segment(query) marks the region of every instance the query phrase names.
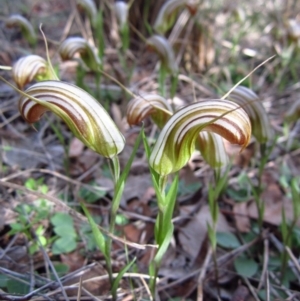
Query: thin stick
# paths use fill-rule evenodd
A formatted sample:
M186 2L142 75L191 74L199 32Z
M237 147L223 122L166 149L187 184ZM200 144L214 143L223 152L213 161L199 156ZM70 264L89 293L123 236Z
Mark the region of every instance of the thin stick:
M285 246L285 248L289 255L291 259L295 265L299 273L300 273L300 266L298 261L293 254L291 250L288 246Z
M269 278L268 271L266 271L265 276L265 283L266 297L266 301L270 301L270 287Z
M206 272L209 266L209 264L212 254L212 247L210 246L208 251L206 255L204 263L198 278L197 295L197 301L203 301L203 282L205 275Z
M12 70L12 67L10 66L6 66L0 65L0 69L3 70Z
M251 75L258 69L272 59L277 55L274 55L270 57L264 61L256 67L248 74L236 84L220 99L226 99L231 92L245 80Z
M263 284L265 278L269 276L266 275L268 266L269 252L269 242L267 238L264 241L264 252L263 263L263 267L261 275L259 284L257 290L259 291L261 288Z
M260 300L255 291L253 287L249 281L246 277L243 277L244 282L246 283L248 287L252 294L252 295L256 301L260 301Z

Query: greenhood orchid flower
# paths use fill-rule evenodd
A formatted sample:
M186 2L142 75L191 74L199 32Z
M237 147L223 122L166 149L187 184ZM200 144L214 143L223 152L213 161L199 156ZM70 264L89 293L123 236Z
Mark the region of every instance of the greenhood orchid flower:
M154 35L147 39L147 44L148 48L156 52L160 58L161 62L164 66L171 74L175 74L178 72L178 68L173 50L170 44L166 38L162 36L158 35Z
M97 9L93 0L76 0L77 6L80 9L84 11L87 15L90 21L92 26L94 27L96 25L97 15Z
M89 68L94 71L98 71L101 66L101 61L95 50L92 47L84 38L80 37L70 37L65 40L65 42L64 40L60 46L59 51L62 60L68 60L73 59L74 55L79 52L81 58L88 68Z
M75 136L82 141L85 145L101 155L108 158L113 158L124 149L125 142L124 138L111 118L102 106L90 95L85 91L74 85L59 81L43 81L33 85L25 91L19 102L19 110L22 116L27 122L31 124L39 120L46 111L51 111L63 119Z
M125 27L128 21L128 5L126 2L122 1L116 1L114 5L114 9L116 16L117 19L121 30Z
M172 110L166 99L158 95L152 94L145 94L141 96L133 99L128 103L127 116L127 120L130 125L137 125L148 116L150 116L156 125L157 125L161 130L173 114ZM198 137L195 142L196 144L196 148L200 150L201 154L206 162L213 168L220 168L226 166L229 162L228 158L223 141L223 138L217 134L212 132L200 132Z
M155 31L160 34L164 34L165 32L171 28L175 21L179 10L185 6L189 11L192 16L196 13L198 4L198 0L167 0L162 6L158 14L154 24L153 26Z
M153 169L162 176L165 176L181 169L188 161L195 149L195 143L200 131L208 131L218 134L232 143L241 145L243 149L248 145L251 135L251 127L250 120L246 112L238 105L233 102L226 100L206 100L191 104L179 110L171 117L163 128L155 144L150 157L149 162Z
M144 94L140 96L133 99L128 103L127 110L127 120L129 125L136 125L142 122L147 116L151 116L155 124L161 129L172 115L172 109L166 99L156 94Z
M30 45L35 45L37 40L36 34L34 29L31 23L24 17L20 15L16 14L12 15L5 21L5 23L6 27L10 28L18 26L19 27L20 27L22 34L26 40L27 40Z
M240 105L247 113L249 115L252 127L253 136L256 138L259 143L265 143L271 140L273 136L273 132L266 112L257 94L250 89L243 86L238 86L227 98Z
M294 19L289 19L286 23L286 24L288 35L290 38L296 41L299 41L300 39L300 22Z
M298 100L293 103L287 111L284 116L284 119L288 122L292 122L297 121L300 117L300 100Z
M47 80L56 79L56 76L52 74L52 70L49 68L48 64L45 59L37 55L29 55L19 59L13 66L12 71L13 78L19 88L23 89L25 85L29 83L34 79L38 79Z

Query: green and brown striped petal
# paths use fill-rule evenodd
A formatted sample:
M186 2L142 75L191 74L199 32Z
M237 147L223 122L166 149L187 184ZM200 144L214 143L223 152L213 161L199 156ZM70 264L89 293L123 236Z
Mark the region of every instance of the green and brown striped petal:
M22 34L29 44L34 45L36 44L37 39L35 31L31 23L24 17L20 15L14 14L16 15L11 15L5 22L6 27L10 28L15 27L20 27Z
M84 38L80 37L69 37L60 45L59 52L62 59L63 60L69 60L73 59L76 53L79 53L81 58L88 68L89 68L94 71L98 71L101 66L101 61L95 50Z
M173 50L170 44L166 38L162 36L158 35L154 35L147 39L147 44L148 48L156 52L160 58L161 62L170 73L175 74L178 72L178 68Z
M248 145L251 135L251 127L250 120L246 112L238 105L233 102L226 100L206 100L188 105L177 112L171 117L162 130L155 144L149 160L150 165L155 171L164 176L177 171L181 169L188 161L195 148L195 143L200 131L209 131L218 134L232 143L241 145L243 149Z
M15 82L20 89L23 89L25 85L29 83L34 79L44 80L48 80L55 79L55 75L53 75L51 70L48 66L48 64L45 59L37 55L29 55L19 59L13 66L12 71L12 75Z
M127 3L123 1L116 1L114 5L114 9L117 20L121 30L125 27L128 21L128 16L129 8Z
M243 86L238 86L228 97L228 99L233 101L241 106L247 113L249 115L252 127L253 136L257 139L259 143L265 143L273 138L273 131L270 124L267 114L262 104L260 99L257 94L250 89Z
M94 27L96 25L97 15L97 9L93 0L76 0L77 4L77 6L79 9L84 11L87 15L90 20L91 24Z
M224 144L223 139L221 136L213 132L205 131L200 131L199 136L196 140L196 147L200 152L203 157L203 158L211 167L216 168L220 168L225 166L228 165L229 161Z
M63 119L75 136L83 142L88 147L100 154L108 158L112 158L123 150L125 143L124 138L109 115L101 105L90 95L85 91L74 85L59 81L44 81L33 85L25 91L19 102L19 110L23 118L29 123L33 123L39 120L46 111L51 111Z
M155 124L161 129L172 115L172 109L165 98L156 94L144 94L140 96L133 99L128 103L127 110L127 120L129 125L137 125L141 123L146 117L151 116Z
M187 1L185 0L168 0L162 5L161 9L160 9L153 27L156 32L160 34L164 34L165 32L171 28L174 23L175 22L178 11L184 6Z
M167 0L162 6L158 13L157 17L153 26L154 30L158 33L162 35L166 33L173 25L176 20L177 15L180 9L187 8L191 15L195 15L196 12L199 5L199 0Z
M284 119L288 122L293 122L297 121L300 117L300 100L299 100L297 101L296 101L291 105L287 111L284 116Z

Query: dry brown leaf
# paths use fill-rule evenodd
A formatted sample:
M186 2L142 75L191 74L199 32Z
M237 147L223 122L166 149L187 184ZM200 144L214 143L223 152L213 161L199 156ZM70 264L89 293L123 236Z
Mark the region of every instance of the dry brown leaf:
M152 183L151 178L149 173L144 173L142 174L133 175L131 174L129 175L127 180L125 186L121 201L121 205L126 208L127 201L137 198L137 199L141 199L145 194L150 187L152 187Z
M282 210L284 207L286 219L291 221L293 218L293 207L291 199L288 199L283 193L277 181L274 177L279 174L278 172L270 171L266 171L263 175L263 182L265 186L265 189L262 194L261 199L263 200L265 208L264 217L263 219L264 221L274 225L279 225L282 221ZM248 208L248 214L251 218L258 219L258 214L255 202L253 201ZM300 220L298 224L300 225Z
M109 282L108 277L104 279L100 280L99 279L95 280L90 279L97 277L108 274L107 273L106 271L98 262L97 266L95 266L88 270L78 273L78 276L74 277L69 281L67 281L64 283L67 287L73 284L79 283L80 279L81 278L82 278L83 282L82 286L93 295L103 295L108 294L110 290L110 286ZM70 288L66 290L68 296L77 296L77 294L78 288L76 287L74 288ZM87 282L84 282L84 280L91 280ZM81 295L86 295L83 291Z
M208 205L203 205L200 209L185 226L186 227L181 228L178 237L182 247L190 256L193 262L195 260L200 250L205 238L207 234L207 224L212 225L212 220L210 212ZM232 230L227 221L224 215L220 212L218 220L216 230L222 232L231 232ZM186 208L181 208L180 210L182 215L182 211Z
M154 227L153 223L147 222L142 220L138 220L136 221L131 223L123 227L123 231L127 239L133 242L141 243L143 244L148 243L151 237L153 237L153 227ZM140 200L136 199L132 201L127 205L127 212L130 212L135 213L143 217L143 216L147 217L151 217L152 213L152 211L147 203L141 202Z
M71 158L75 158L80 156L83 152L85 146L78 138L74 137L71 141L69 149L69 157Z
M240 148L236 145L230 143L226 140L224 138L224 144L226 151L229 156L233 161L234 165L239 165L237 166L245 167L249 166L250 161L253 157L255 154L255 143L251 143L247 146L246 150L245 148L241 154L240 152Z
M10 166L14 167L18 167L26 169L38 167L41 164L47 164L54 163L58 166L62 166L64 154L63 146L59 145L51 144L43 146L40 142L37 133L32 133L25 138L27 139L6 139L2 138L2 146L3 150L2 154L3 162Z
M62 263L67 265L69 267L69 271L67 272L71 272L75 271L83 266L84 266L85 260L81 253L82 253L80 249L78 247L78 249L70 253L65 254L61 254L60 257Z
M78 156L74 163L70 166L70 175L77 176L75 175L80 175L89 169L94 166L99 158L99 155L95 152L89 149L85 149L80 156Z
M239 231L243 233L246 233L250 231L250 225L251 227L250 220L250 219L248 215L248 207L247 209L248 203L246 202L242 202L240 203L235 203L233 207L233 210L235 221L236 226Z
M121 133L125 133L127 128L126 124L127 122L122 117L122 113L119 105L112 103L111 106L111 113L114 121Z
M249 296L249 291L247 287L242 285L238 286L232 296L231 301L246 301L248 296Z

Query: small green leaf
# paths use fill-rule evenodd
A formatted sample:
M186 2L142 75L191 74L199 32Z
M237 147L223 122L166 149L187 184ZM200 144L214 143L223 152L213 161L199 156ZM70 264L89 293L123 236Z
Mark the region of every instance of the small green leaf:
M229 187L226 191L230 198L231 198L235 201L240 202L244 202L248 200L249 200L250 195L250 191L248 189L244 188L239 189L237 190L230 188Z
M35 179L31 178L27 179L24 185L25 185L25 187L31 190L37 190L37 183Z
M160 246L158 251L154 259L154 262L159 265L161 261L163 256L166 252L172 238L174 227L171 223L167 230L165 235L164 240Z
M65 225L61 225L54 227L54 231L58 236L63 237L72 237L74 240L77 236L77 235L73 225L67 224Z
M7 285L7 281L10 279L8 277L4 275L0 275L0 288L5 288Z
M238 274L244 277L250 278L254 276L257 273L258 269L258 265L253 259L242 257L237 257L234 262L234 266Z
M61 237L56 240L55 241L52 247L52 252L55 256L56 255L64 253L68 253L71 252L75 250L77 246L76 240L72 237L71 236L69 237L65 236L67 237Z
M117 289L119 285L119 283L121 280L124 274L129 270L136 260L136 258L134 258L134 259L121 269L121 270L118 274L116 278L114 280L112 287L112 291L115 292L116 292Z
M10 279L8 280L7 281L7 289L8 293L23 295L27 294L28 293L30 288L28 284L18 281L14 279Z
M67 214L63 213L57 213L50 219L53 226L60 226L73 225L73 221L72 217Z
M11 225L10 223L11 231L9 232L13 233L22 232L24 230L24 226L22 224L18 223L12 223Z
M219 246L230 249L234 249L240 247L241 244L240 243L234 234L233 234L229 232L217 232L217 242Z
M57 273L60 277L63 276L68 273L69 269L69 266L65 264L61 263L58 263L54 265L54 267Z
M99 249L104 255L106 257L110 256L112 254L106 254L106 241L104 235L103 235L98 227L98 226L93 219L91 215L82 202L81 205L81 206L86 216L87 217L92 230L93 235L95 239L97 245Z
M91 191L84 187L82 187L79 191L79 196L88 203L93 203L101 198L105 196L106 192L106 191L99 190L95 191ZM91 185L94 186L93 182Z
M117 225L122 225L120 226L124 225L127 225L129 222L128 218L125 216L121 214L117 214L116 216L116 220L115 221Z

